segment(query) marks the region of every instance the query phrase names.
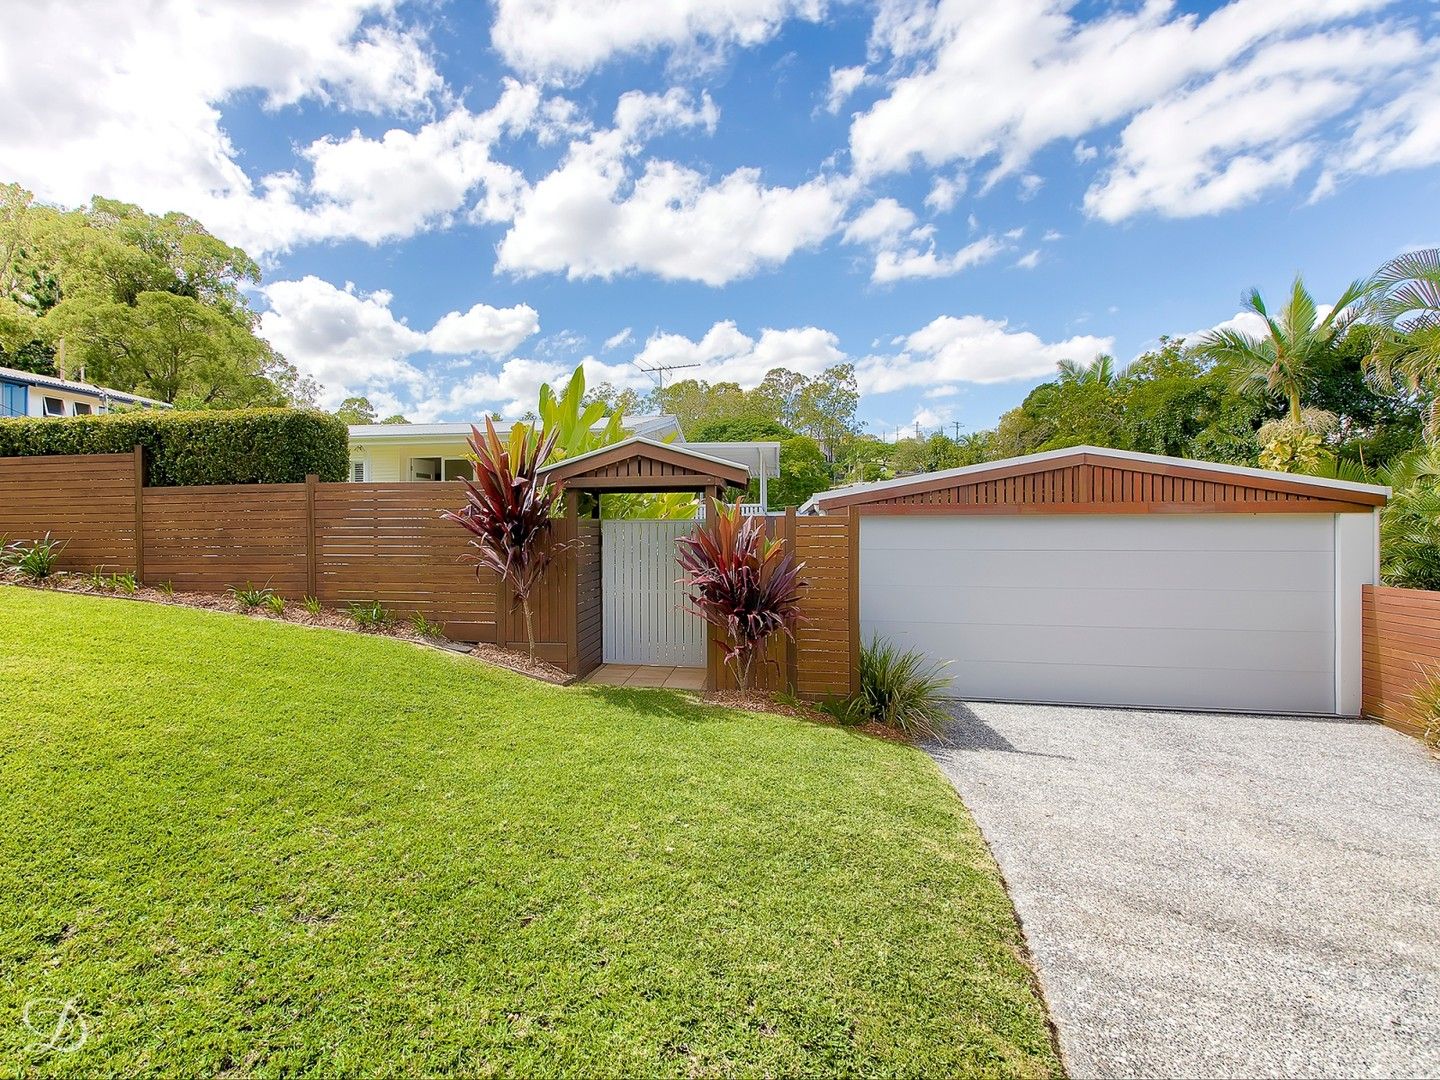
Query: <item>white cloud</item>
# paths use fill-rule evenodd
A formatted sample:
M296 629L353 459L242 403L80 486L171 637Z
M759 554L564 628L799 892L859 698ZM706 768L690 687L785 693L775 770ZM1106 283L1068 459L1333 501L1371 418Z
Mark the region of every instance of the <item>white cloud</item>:
M1412 84L1394 99L1367 110L1360 115L1343 153L1330 161L1317 182L1315 197L1325 196L1347 177L1422 167L1440 162L1440 63L1419 70Z
M1036 268L1039 264L1041 260L1041 251L1038 249L1034 249L1017 259L1014 264L1014 268L1030 270Z
M833 332L815 327L762 330L758 340L742 333L733 321L716 322L698 341L675 333L658 333L651 336L635 359L640 367L651 367L679 364L697 364L697 369L685 371L684 376L713 381L734 381L747 388L757 385L772 368L781 367L812 376L846 359Z
M964 173L951 177L937 176L933 181L932 186L924 201L925 206L936 213L943 213L952 209L960 197L964 195L968 185L968 179Z
M16 105L0 113L0 174L31 188L44 199L74 205L98 193L137 202L155 211L186 210L229 239L264 248L279 234L304 231L308 224L294 200L299 178L282 172L257 183L242 169L239 153L221 124L220 105L239 94L256 93L272 111L309 100L344 109L406 114L426 113L443 87L422 36L394 19L391 0L334 0L323 5L257 5L236 0L197 5L180 0L144 4L38 3L10 21L0 39L0 96Z
M1202 213L1242 203L1269 188L1290 184L1319 157L1344 160L1347 145L1365 161L1363 126L1384 132L1394 116L1396 135L1374 141L1380 146L1407 143L1416 150L1392 159L1382 151L1369 156L1377 172L1432 158L1436 137L1427 134L1434 95L1415 88L1416 60L1435 54L1435 42L1423 43L1403 19L1377 15L1391 0L1322 0L1306 4L1234 0L1202 18L1166 2L1112 6L1088 20L1057 3L978 4L964 0L887 0L875 22L871 52L891 59L889 92L853 121L849 148L860 176L907 170L916 160L935 168L954 163L992 162L986 185L1022 169L1038 150L1056 140L1071 140L1076 161L1084 165L1099 155L1091 140L1116 123L1126 124L1116 164L1086 197L1089 211L1112 221L1151 209L1168 214ZM1353 136L1336 126L1366 108ZM1286 135L1267 113L1289 120L1293 131Z
M495 19L491 29L491 42L507 64L531 76L556 79L583 75L615 57L665 49L674 50L682 61L703 60L731 45L752 46L768 41L788 18L818 21L825 12L824 0L625 0L497 0Z
M391 311L392 293L382 290L365 293L348 281L342 289L311 274L299 279L275 281L260 290L269 307L260 317L259 333L303 372L316 378L324 387L322 402L332 406L351 394L363 394L395 411L401 395L421 405L405 409L412 417L434 415L443 377L433 365L426 370L412 361L422 352L499 356L508 353L539 329L538 314L526 304L501 309L480 303L463 312L453 311L442 316L428 333L419 332ZM464 385L485 385L479 373L461 378ZM443 370L468 370L471 365L462 361ZM487 401L499 402L499 392Z
M633 337L632 328L626 327L605 339L602 347L604 351L611 351L633 342Z
M1243 66L1224 72L1194 89L1177 93L1137 114L1123 130L1113 167L1086 192L1085 207L1090 214L1114 222L1148 210L1171 216L1191 216L1219 211L1250 202L1271 188L1290 186L1323 152L1318 127L1362 98L1370 77L1414 56L1419 44L1407 31L1396 34L1370 29L1340 31L1267 47Z
M413 410L415 418L423 420L444 417L478 418L482 414L495 411L508 418L516 418L536 408L541 383L564 381L573 369L571 364L516 356L493 368L486 367L467 374L443 387L431 385L428 392L418 397Z
M842 68L831 68L826 105L826 111L832 114L838 113L840 109L859 87L872 80L867 76L866 68L862 65Z
M1059 231L1054 229L1050 229L1043 234L1042 239L1046 243L1056 242L1063 239L1064 234Z
M1089 360L1095 353L1112 351L1114 339L1079 335L1049 344L1030 331L1011 330L1007 322L976 315L956 316L941 316L904 338L902 351L896 355L867 357L856 368L862 392L881 393L914 387L957 382L994 383L1040 377L1051 373L1061 359Z
M426 335L426 345L431 351L450 354L483 353L495 356L510 354L523 341L539 331L538 313L528 305L523 304L505 308L497 308L478 302L465 313L451 312L444 315Z
M695 170L671 161L649 160L637 174L631 164L647 138L663 130L701 126L713 129L718 114L707 96L697 106L689 95L675 89L664 95L624 94L616 110L614 127L572 143L560 166L521 193L512 225L498 247L497 268L521 275L562 271L570 278L608 278L638 270L673 280L694 280L717 286L785 261L798 250L814 247L836 231L855 187L849 180L825 175L793 187L765 186L758 169L739 168L715 182Z
M1011 247L1004 239L993 236L985 236L948 255L939 253L932 243L923 248L912 247L898 250L883 250L878 253L871 280L878 283L889 283L907 279L951 276L971 267L990 261Z
M382 290L363 295L349 282L341 289L310 274L301 279L273 282L262 290L269 307L260 318L259 333L303 372L316 378L325 386L324 402L333 406L350 394L405 384L419 388L424 376L406 358L425 347L427 337L396 318L390 309L392 294Z
M874 202L847 225L843 237L849 243L874 243L894 237L913 228L917 220L914 214L894 199L886 197Z

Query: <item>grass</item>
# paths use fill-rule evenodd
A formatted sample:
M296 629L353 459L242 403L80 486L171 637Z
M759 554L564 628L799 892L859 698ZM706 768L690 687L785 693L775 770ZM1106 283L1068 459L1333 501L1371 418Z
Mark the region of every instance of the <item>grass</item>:
M0 791L0 1073L802 1074L807 1073L1050 1075L1060 1072L1011 908L978 831L930 761L916 750L805 721L704 707L674 692L548 686L459 657L376 638L173 607L0 587ZM26 1000L72 1001L88 1022L89 1041L75 1053L45 1052L21 1023Z

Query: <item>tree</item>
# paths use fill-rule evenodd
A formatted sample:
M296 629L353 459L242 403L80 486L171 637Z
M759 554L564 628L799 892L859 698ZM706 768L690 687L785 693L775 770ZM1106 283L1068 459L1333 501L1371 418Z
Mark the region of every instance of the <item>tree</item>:
M380 420L379 423L386 425L408 425L411 423L403 414L392 414Z
M768 485L768 494L771 505L779 507L800 506L815 493L829 489L833 485L831 467L819 445L811 438L801 435L780 441L780 476ZM755 488L758 499L758 485L752 484Z
M1426 438L1433 442L1440 439L1440 344L1440 249L1433 248L1405 253L1385 264L1377 273L1370 313L1387 332L1377 336L1370 358L1379 384L1388 389L1403 385L1422 401Z
M30 193L14 184L0 187L0 346L7 356L51 364L61 376L79 376L119 389L191 407L229 407L313 403L315 388L255 333L259 318L250 308L244 289L260 281L259 267L242 251L212 236L194 219L182 214L151 215L132 205L96 196L86 208L70 211L36 204Z
M800 576L805 564L797 562L782 540L768 538L762 518L743 516L739 501L731 507L715 499L705 520L691 535L677 540L679 562L690 608L725 635L725 661L732 669L741 692L749 692L754 662L774 634L782 632L792 637L800 618L799 598L808 584Z
M816 440L823 447L828 460L834 461L848 440L858 433L856 418L859 401L858 387L853 364L843 364L827 368L820 376L808 381L798 390L793 426Z
M339 407L335 410L334 415L349 425L373 424L377 422L377 415L374 407L367 397L359 396L351 396L343 400Z
M1440 448L1431 444L1411 451L1377 472L1377 481L1393 488L1393 495L1381 515L1381 579L1387 584L1410 588L1440 590Z
M563 493L562 488L543 479L540 470L554 448L554 434L536 436L525 425L513 425L507 444L500 441L491 420L485 419L485 434L473 428L469 442L476 467L475 481L463 480L466 490L466 507L443 515L471 533L477 577L484 568L494 572L508 585L523 612L530 661L535 660L532 595L561 546L551 543L554 517Z
M1270 313L1258 289L1252 289L1244 296L1244 307L1265 321L1265 336L1257 339L1233 327L1215 330L1203 335L1195 347L1199 356L1230 366L1239 388L1261 388L1286 400L1291 424L1303 427L1302 398L1314 368L1335 346L1336 340L1358 314L1362 303L1375 288L1371 281L1353 281L1324 315L1320 317L1315 300L1297 274L1285 307L1276 316Z

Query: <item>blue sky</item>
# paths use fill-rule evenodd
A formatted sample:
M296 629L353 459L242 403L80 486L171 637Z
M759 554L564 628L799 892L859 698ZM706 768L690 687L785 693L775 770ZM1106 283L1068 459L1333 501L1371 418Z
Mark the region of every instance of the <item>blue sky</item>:
M464 419L527 408L538 384L585 360L592 380L646 387L639 363L699 363L690 373L751 385L776 363L809 373L841 360L857 364L869 429L988 427L1064 358L1086 359L1104 348L1126 361L1163 334L1199 331L1233 318L1246 286L1277 295L1300 270L1322 300L1404 248L1440 243L1434 211L1440 175L1440 16L1431 2L1234 0L1228 4L739 0L499 0L494 5L327 0L323 5L157 3L148 7L41 4L0 41L0 83L12 105L0 123L0 174L66 206L100 193L192 214L263 261L262 332L324 387L327 404L355 392L416 419Z

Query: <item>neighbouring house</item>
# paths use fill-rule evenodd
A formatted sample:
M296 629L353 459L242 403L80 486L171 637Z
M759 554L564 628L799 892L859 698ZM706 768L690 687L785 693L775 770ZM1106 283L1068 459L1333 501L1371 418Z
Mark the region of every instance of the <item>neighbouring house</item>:
M430 424L378 424L352 425L349 429L350 464L349 479L355 482L423 482L474 478L468 440L473 426L469 423L434 423ZM676 418L666 415L627 416L626 430L629 437L678 446L703 455L744 466L758 482L758 501L745 507L749 513L763 513L768 507L768 481L779 476L779 442L687 442ZM513 426L510 422L495 422L496 431L503 439ZM596 427L597 431L605 427L602 420Z
M167 409L172 407L167 403L83 381L38 374L0 366L0 417L65 417L104 414L118 406Z

